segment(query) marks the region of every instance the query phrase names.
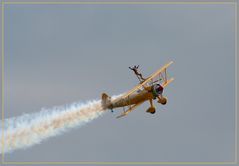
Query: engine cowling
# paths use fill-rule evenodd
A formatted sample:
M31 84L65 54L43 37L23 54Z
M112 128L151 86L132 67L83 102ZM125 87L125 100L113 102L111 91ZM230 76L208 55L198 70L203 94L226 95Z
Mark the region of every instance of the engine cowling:
M163 92L163 88L160 84L156 84L152 86L152 92L154 97L156 97L162 94Z

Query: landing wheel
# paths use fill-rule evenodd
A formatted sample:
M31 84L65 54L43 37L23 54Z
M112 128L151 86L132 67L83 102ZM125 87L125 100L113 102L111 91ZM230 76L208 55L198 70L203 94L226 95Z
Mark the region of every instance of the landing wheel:
M167 98L165 97L163 97L161 103L163 105L165 105L167 102Z
M149 107L146 112L150 112L148 113L154 114L156 111L155 107Z
M162 103L160 104L165 105L167 102L167 98L165 97L161 97L163 98L158 98L158 103Z

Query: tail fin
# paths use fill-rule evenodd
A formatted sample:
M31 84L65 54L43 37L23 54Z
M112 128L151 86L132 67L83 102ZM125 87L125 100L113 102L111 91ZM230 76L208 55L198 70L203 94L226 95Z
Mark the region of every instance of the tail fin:
M103 93L102 96L102 105L103 109L105 109L109 108L109 107L111 103L111 97L109 96L105 93Z

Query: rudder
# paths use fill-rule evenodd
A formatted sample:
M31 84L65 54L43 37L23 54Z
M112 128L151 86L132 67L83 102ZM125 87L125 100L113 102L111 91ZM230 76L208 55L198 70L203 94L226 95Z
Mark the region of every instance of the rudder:
M109 96L105 93L103 93L102 96L102 105L103 109L107 109L110 105L111 101L111 97Z

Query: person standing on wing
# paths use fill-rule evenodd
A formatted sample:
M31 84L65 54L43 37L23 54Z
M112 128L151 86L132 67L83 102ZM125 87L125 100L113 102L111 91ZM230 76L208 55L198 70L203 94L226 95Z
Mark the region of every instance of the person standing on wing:
M140 82L142 82L146 80L147 79L143 78L142 74L138 72L139 64L137 67L136 65L133 67L129 67L129 70L130 68L133 72L134 70L135 75L136 75Z

